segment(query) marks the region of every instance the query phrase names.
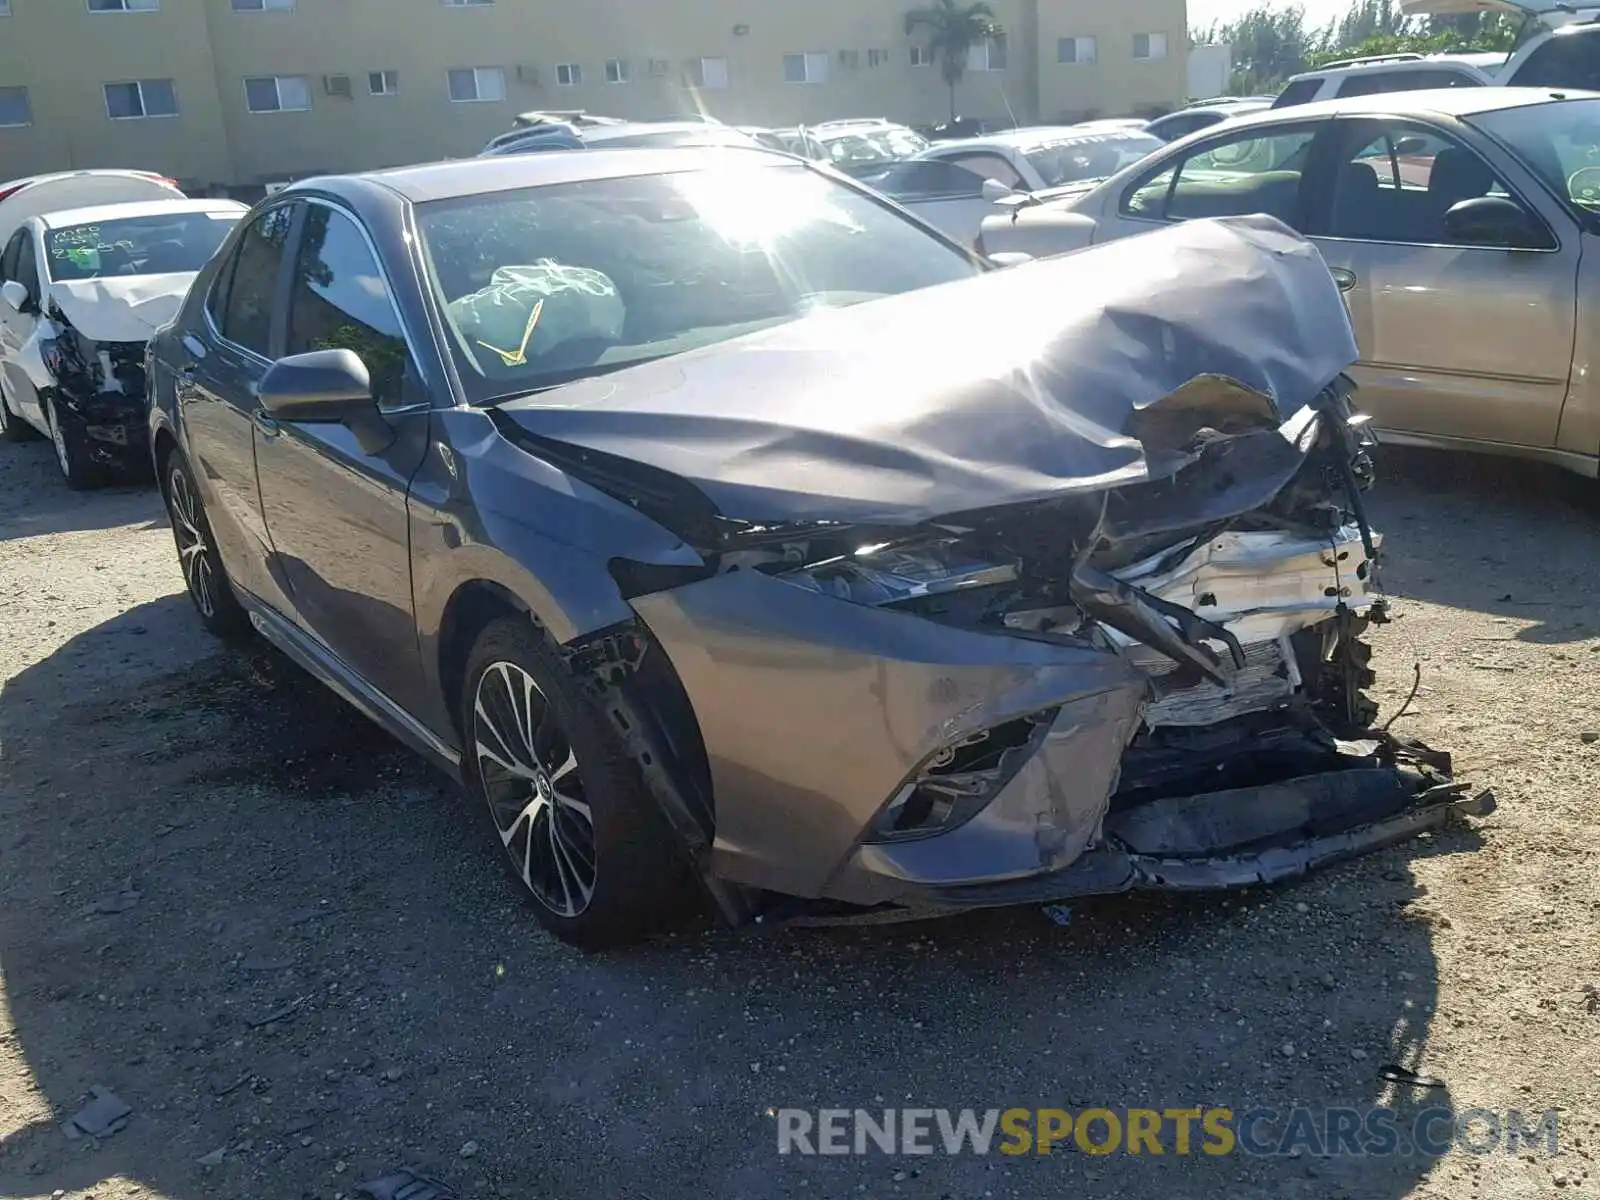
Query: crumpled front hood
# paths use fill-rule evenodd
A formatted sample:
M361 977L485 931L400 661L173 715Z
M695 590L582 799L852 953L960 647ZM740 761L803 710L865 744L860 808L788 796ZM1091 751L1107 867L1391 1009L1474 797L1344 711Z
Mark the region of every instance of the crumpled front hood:
M164 274L69 281L51 281L50 298L78 332L91 340L106 342L147 342L155 331L175 316L197 272Z
M1134 482L1173 471L1182 461L1165 454L1157 464L1132 431L1146 432L1153 414L1184 407L1224 379L1223 392L1248 390L1266 415L1288 420L1356 360L1357 350L1343 301L1317 249L1270 217L1196 221L1074 254L834 312L501 405L501 411L529 434L653 466L695 484L725 516L760 522L831 521L892 525Z

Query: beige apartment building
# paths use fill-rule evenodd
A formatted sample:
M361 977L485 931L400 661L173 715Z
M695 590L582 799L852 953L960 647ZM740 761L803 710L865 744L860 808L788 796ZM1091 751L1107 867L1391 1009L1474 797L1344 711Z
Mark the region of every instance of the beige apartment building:
M102 166L158 169L197 190L212 186L246 189L329 170L355 170L473 154L523 110L576 108L623 117L654 118L703 111L728 123L784 126L850 116L882 116L909 123L935 122L948 115L948 94L923 40L904 32L904 16L915 0L367 0L0 0L0 180L46 170ZM1187 46L1185 0L991 0L1006 37L974 50L955 99L962 115L1048 121L1169 109L1185 99Z

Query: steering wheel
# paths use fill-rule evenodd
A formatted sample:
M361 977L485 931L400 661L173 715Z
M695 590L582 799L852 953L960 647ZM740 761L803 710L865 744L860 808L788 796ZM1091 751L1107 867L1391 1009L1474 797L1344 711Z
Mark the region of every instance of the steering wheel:
M1568 177L1566 185L1571 200L1580 206L1591 209L1600 210L1600 165L1580 167Z

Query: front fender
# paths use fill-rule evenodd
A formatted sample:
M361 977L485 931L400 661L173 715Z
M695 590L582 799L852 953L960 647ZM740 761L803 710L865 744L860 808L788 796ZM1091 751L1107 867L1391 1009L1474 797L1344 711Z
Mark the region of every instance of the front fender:
M571 477L504 438L485 411L461 408L436 413L439 436L411 485L409 505L414 607L423 662L430 675L428 693L451 703L440 675L442 633L453 596L470 583L491 583L515 597L560 645L635 616L608 569L614 557L657 566L699 567L702 557L675 535L632 508Z

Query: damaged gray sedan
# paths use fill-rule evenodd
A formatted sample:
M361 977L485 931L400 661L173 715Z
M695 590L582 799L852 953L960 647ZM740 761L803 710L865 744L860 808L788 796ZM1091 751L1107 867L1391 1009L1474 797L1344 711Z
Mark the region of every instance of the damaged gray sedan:
M866 190L788 158L725 150L546 155L300 183L257 207L152 348L152 442L192 600L216 633L252 627L470 788L545 926L589 947L636 938L705 894L726 920L881 920L1142 888L1217 888L1272 881L1418 833L1471 806L1442 754L1374 732L1367 630L1385 619L1375 534L1361 504L1372 471L1344 372L1357 354L1340 296L1316 250L1270 218L1198 222L1061 259L994 273Z

